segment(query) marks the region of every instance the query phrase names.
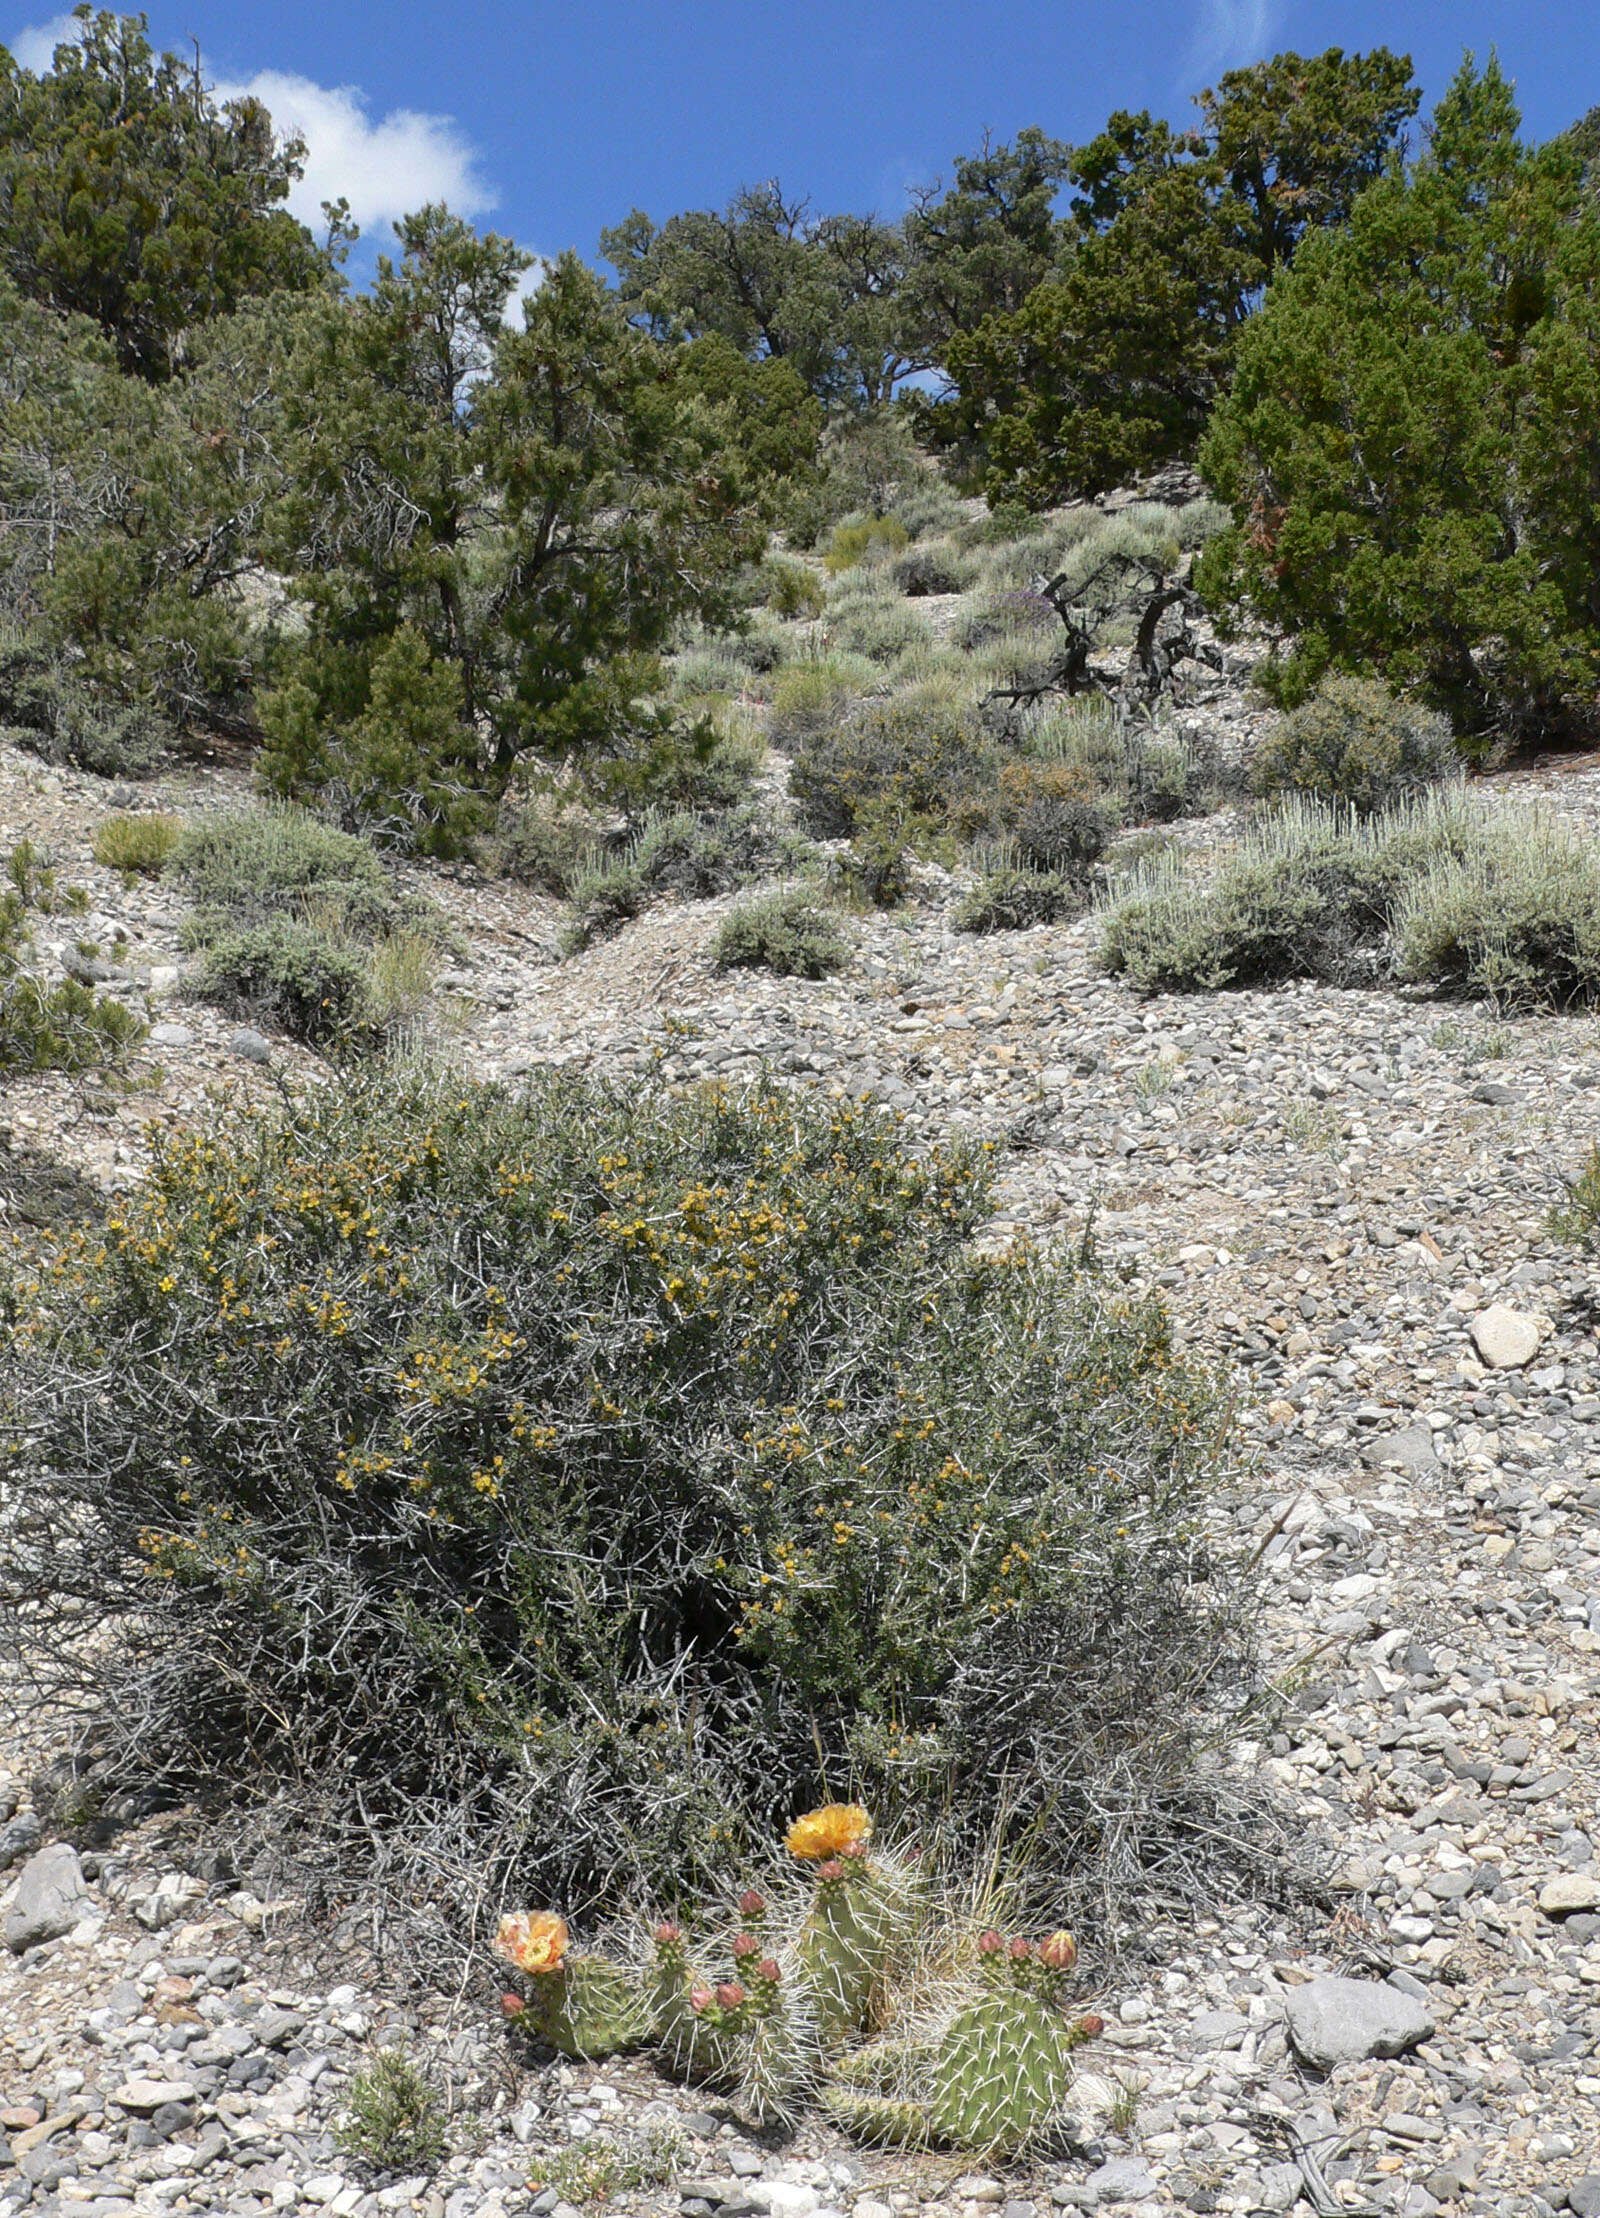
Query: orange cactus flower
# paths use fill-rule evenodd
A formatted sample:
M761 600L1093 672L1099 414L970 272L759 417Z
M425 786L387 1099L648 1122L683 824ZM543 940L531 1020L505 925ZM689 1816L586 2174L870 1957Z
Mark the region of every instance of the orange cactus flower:
M561 1916L548 1912L507 1915L501 1919L493 1945L497 1954L521 1970L534 1976L560 1972L569 1939L568 1927Z
M861 1849L871 1837L872 1825L866 1810L858 1805L829 1804L806 1814L792 1824L786 1836L786 1846L793 1855L804 1861L822 1861Z

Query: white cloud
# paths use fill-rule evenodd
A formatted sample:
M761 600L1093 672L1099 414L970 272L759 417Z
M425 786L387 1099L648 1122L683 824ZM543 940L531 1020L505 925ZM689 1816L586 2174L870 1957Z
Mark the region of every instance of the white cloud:
M1198 17L1190 43L1189 66L1202 72L1244 65L1263 57L1276 35L1284 10L1283 0L1200 0Z
M480 171L476 150L451 116L401 108L376 118L359 86L326 86L297 73L266 68L244 81L218 81L211 89L219 101L253 95L270 110L276 132L305 140L304 172L291 191L287 206L314 230L320 229L322 202L345 198L365 238L385 244L391 223L429 202L445 201L460 216L478 217L495 205L496 193ZM79 27L70 13L19 30L7 43L17 62L36 73L49 70L56 45L74 38ZM521 280L517 291L526 295L537 287L542 272L538 265Z
M38 75L50 70L56 45L76 42L82 27L70 13L64 12L36 25L23 27L5 42L18 65Z
M401 109L374 120L359 87L328 87L293 73L264 69L244 83L218 83L213 89L219 101L249 95L265 103L279 135L299 135L305 142L304 173L289 195L289 210L316 229L322 203L344 197L363 232L369 234L429 202L445 201L455 213L473 217L494 206L495 192L478 171L476 153L451 117Z

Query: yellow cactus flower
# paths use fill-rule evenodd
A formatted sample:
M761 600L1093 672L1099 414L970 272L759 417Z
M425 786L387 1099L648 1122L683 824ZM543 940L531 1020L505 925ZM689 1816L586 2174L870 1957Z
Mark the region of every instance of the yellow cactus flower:
M568 1926L558 1914L544 1912L505 1916L501 1919L493 1945L496 1953L521 1970L535 1975L561 1971L569 1937Z
M873 1825L865 1809L857 1805L830 1804L805 1814L792 1824L786 1836L786 1846L793 1855L805 1861L820 1861L862 1848L871 1837Z

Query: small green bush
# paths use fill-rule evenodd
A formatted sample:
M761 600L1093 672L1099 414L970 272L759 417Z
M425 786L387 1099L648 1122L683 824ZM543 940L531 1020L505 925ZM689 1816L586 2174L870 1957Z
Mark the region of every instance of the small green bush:
M775 616L791 620L815 617L821 613L824 603L824 589L821 581L809 567L800 563L769 557L762 569L761 577L766 593L766 605Z
M180 819L168 814L117 815L104 820L96 827L91 845L95 861L126 874L157 874L165 867L183 835Z
M1266 794L1297 792L1345 804L1364 817L1460 772L1461 760L1446 718L1396 694L1379 681L1334 674L1323 678L1313 697L1288 713L1272 738L1260 750L1251 774L1256 791Z
M906 902L911 889L910 857L906 847L908 826L896 807L873 801L860 809L848 847L830 865L830 875L843 900L856 910L897 908Z
M1557 1237L1577 1245L1593 1248L1600 1237L1600 1143L1592 1143L1576 1177L1567 1181L1567 1199L1550 1213L1549 1227Z
M489 851L494 869L502 876L561 898L568 896L574 877L598 844L599 832L593 820L576 813L561 813L533 804L514 809L504 816Z
M725 817L701 818L685 811L652 814L625 848L614 853L595 848L570 879L570 892L576 912L563 937L566 952L577 953L636 917L652 897L668 892L687 898L708 898L798 867L809 857L808 843L775 824L759 807L748 805Z
M908 543L908 533L904 524L892 516L876 516L855 521L840 523L831 534L822 562L830 576L836 576L867 561L890 558L902 551Z
M1487 998L1506 1008L1562 1007L1593 1002L1600 994L1600 855L1593 842L1557 822L1509 816L1485 824L1481 836L1460 852L1442 853L1404 888L1393 923L1398 977Z
M298 809L271 807L200 819L186 829L170 862L171 873L198 908L231 914L269 915L333 888L365 889L376 902L389 897L393 881L381 858L366 841L342 832Z
M417 1014L419 970L427 958L454 943L446 919L426 897L402 895L385 864L368 843L292 808L271 808L200 820L182 834L166 867L196 905L182 927L185 946L200 953L192 983L196 995L249 1022L276 1026L313 1045L374 1041L406 1001Z
M1444 847L1470 841L1474 830L1466 814L1416 808L1364 825L1345 812L1309 801L1286 805L1251 826L1237 850L1223 860L1209 885L1191 879L1182 856L1170 856L1126 881L1105 917L1100 956L1106 967L1142 990L1205 990L1306 976L1346 983L1375 978L1382 970L1382 943L1405 885Z
M832 657L792 661L778 673L773 688L768 734L773 744L786 752L795 751L842 723L853 704L879 683L882 676L863 660Z
M863 704L849 720L811 741L794 757L790 789L807 830L824 837L850 836L866 808L889 809L902 823L967 834L986 819L998 765L996 749L946 697L909 694L890 701Z
M1568 1006L1600 995L1600 862L1586 840L1537 816L1477 808L1458 796L1436 795L1370 819L1309 801L1290 804L1255 824L1208 885L1195 882L1175 857L1125 881L1105 917L1101 956L1107 966L1145 990L1195 990L1305 976L1346 984L1388 975L1523 1007Z
M265 923L218 930L207 939L191 982L195 995L253 1023L277 1027L297 1039L319 1045L350 1037L358 1029L365 1010L365 966L359 954L305 921L285 916Z
M931 645L934 637L924 617L893 591L853 586L830 597L824 617L829 641L842 653L861 656L877 664L891 663L911 649Z
M968 508L962 498L941 481L932 479L902 493L894 500L891 513L904 527L912 540L942 537L961 528L968 521Z
M895 561L891 574L895 585L903 595L914 598L958 594L966 590L972 579L972 564L946 542L913 546Z
M1015 849L1018 862L1027 869L1085 878L1103 853L1109 832L1103 809L1083 797L1076 772L1065 766L1024 761L1006 764L998 779L994 824Z
M380 2049L369 2064L353 2075L335 2137L341 2149L382 2173L408 2173L430 2169L448 2153L445 2107L426 2073L402 2049Z
M389 1063L304 1092L263 1118L214 1119L155 1140L149 1174L100 1229L71 1233L7 1300L0 1369L4 1481L27 1511L26 1545L0 1552L0 1630L18 1625L94 1713L102 1777L207 1778L236 1796L349 1798L387 1838L386 1894L459 1906L491 1867L513 1896L562 1906L699 1900L832 1782L849 1783L886 1826L937 1827L958 1858L1002 1828L1057 1888L1114 1860L1119 1901L1199 1808L1195 1706L1234 1653L1227 1598L1198 1553L1225 1420L1215 1382L1175 1350L1161 1307L1030 1250L994 1257L973 1244L993 1205L981 1154L904 1149L881 1112L770 1089L665 1093L551 1077L518 1093Z
M95 687L78 667L14 624L0 622L0 724L12 741L50 763L108 778L144 777L154 773L174 743L173 729L160 712L146 702L117 700Z
M117 1063L144 1034L144 1026L125 1006L70 979L48 986L36 967L27 919L29 908L78 908L82 901L58 890L53 871L28 841L22 841L7 858L5 888L0 894L0 1080L48 1070L78 1071Z
M686 809L704 813L735 808L749 797L766 754L765 743L758 730L738 719L736 711L701 715L687 722L671 714L639 719L635 728L607 749L580 758L577 767L579 790L591 808L616 811L636 825L652 812Z
M833 916L803 890L776 891L741 904L722 921L713 944L713 961L717 969L760 968L781 976L821 979L843 968L849 959L849 945Z
M1081 912L1086 903L1082 883L1064 874L1030 868L1009 868L987 872L959 903L954 920L956 930L972 934L1025 929L1040 924L1050 924Z
M613 935L642 912L648 900L649 887L632 851L612 855L597 849L573 872L568 891L574 913L561 935L561 952L570 956L584 951L599 940Z
M1191 550L1199 548L1232 525L1232 511L1224 504L1202 497L1186 504L1177 511L1175 522L1176 537L1181 548Z

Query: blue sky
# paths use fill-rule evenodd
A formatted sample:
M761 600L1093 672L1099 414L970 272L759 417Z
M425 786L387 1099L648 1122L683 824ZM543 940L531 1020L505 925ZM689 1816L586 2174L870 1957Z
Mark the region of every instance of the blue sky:
M1189 95L1221 70L1291 45L1303 52L1386 44L1412 54L1426 97L1437 96L1467 48L1496 48L1518 85L1530 134L1545 137L1600 100L1600 9L1593 0L1333 5L1321 0L890 0L461 0L448 8L394 0L381 7L299 0L149 0L155 41L183 49L192 34L216 80L258 88L281 121L297 120L312 147L306 203L343 190L375 240L397 211L438 196L545 255L569 246L593 260L600 230L639 205L658 219L682 207L723 203L741 184L774 175L821 207L898 211L909 183L946 171L951 157L1033 122L1066 139L1086 137L1119 105L1183 117ZM0 35L32 67L49 51L51 17L14 5Z

